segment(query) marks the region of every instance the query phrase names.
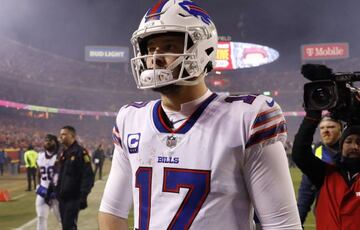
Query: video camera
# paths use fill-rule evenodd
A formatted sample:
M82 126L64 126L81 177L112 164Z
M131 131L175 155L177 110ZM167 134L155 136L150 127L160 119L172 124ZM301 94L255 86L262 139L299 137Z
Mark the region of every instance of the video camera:
M310 64L306 64L302 66L301 72L304 77L312 81L304 85L304 108L307 110L328 110L335 119L338 119L351 124L360 124L360 88L354 87L353 82L360 81L360 72L339 72L333 73L333 70L324 65Z

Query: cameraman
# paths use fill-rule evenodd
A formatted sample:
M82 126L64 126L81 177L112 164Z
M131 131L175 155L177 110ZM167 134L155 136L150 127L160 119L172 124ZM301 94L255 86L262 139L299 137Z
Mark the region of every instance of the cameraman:
M360 126L349 126L343 133L341 137L339 146L340 152L337 158L335 156L335 164L330 164L321 160L313 154L311 146L316 128L320 121L321 117L321 111L308 110L306 115L295 137L292 154L293 160L301 170L310 180L319 192L316 209L316 227L318 230L327 229L342 229L353 230L357 229L360 224L360 200L358 197L360 189L360 181L359 177L360 167Z
M313 153L317 157L323 161L330 164L334 164L338 156L337 153L339 149L339 140L341 135L342 129L342 125L341 121L333 119L329 116L323 116L319 124L320 136L321 142L315 145ZM311 182L306 175L303 174L302 178L298 192L298 199L297 203L300 215L301 223L304 224L308 213L311 209L311 207L317 195L317 191L315 187ZM301 130L298 131L301 132Z

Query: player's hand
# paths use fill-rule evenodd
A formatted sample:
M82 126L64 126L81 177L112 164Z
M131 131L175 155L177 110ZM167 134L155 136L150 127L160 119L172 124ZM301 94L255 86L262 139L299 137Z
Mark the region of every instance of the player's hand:
M45 203L50 206L51 204L50 200L51 200L47 195L44 199Z
M88 205L87 204L87 198L85 197L86 198L81 198L80 201L80 205L79 206L80 210L86 209Z

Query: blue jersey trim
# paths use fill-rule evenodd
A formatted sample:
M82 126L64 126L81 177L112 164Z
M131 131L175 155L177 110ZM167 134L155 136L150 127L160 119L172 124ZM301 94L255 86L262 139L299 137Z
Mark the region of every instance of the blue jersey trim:
M282 133L286 133L287 129L286 124L284 121L269 127L263 130L261 130L253 134L250 138L247 144L246 143L246 148L259 143L268 139L269 139L273 138Z
M195 111L187 120L183 125L178 128L178 129L174 130L166 125L164 121L164 118L161 117L161 111L163 111L160 100L155 103L153 110L153 118L154 124L157 130L161 133L173 133L184 134L190 130L192 128L203 112L212 101L217 97L217 93L214 93L211 95L203 102L200 105Z

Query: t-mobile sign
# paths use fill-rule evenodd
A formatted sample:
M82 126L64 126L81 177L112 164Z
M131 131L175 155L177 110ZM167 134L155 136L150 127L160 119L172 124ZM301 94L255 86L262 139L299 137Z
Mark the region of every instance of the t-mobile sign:
M310 44L302 45L301 47L302 59L305 60L316 60L337 59L344 59L349 57L349 44L347 43L324 43L320 44Z

